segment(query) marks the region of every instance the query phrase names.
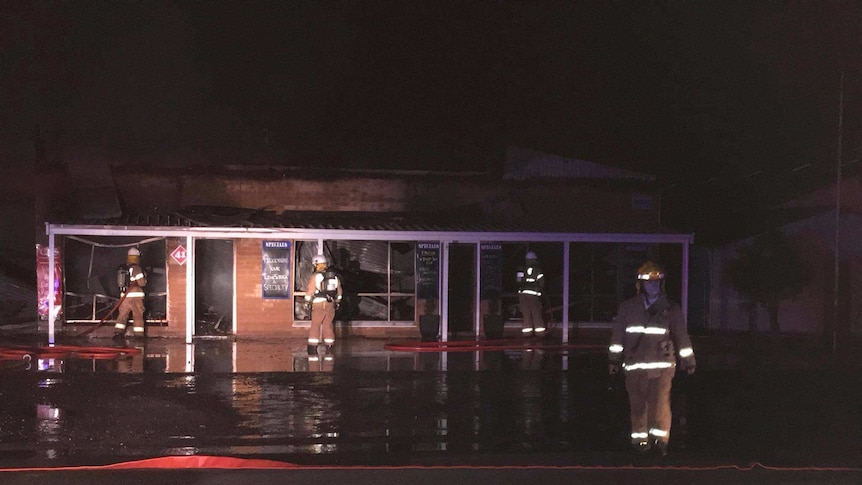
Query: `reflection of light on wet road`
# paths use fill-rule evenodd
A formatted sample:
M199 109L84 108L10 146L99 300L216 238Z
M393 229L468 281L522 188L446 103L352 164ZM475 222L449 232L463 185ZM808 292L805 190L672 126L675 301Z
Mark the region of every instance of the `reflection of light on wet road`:
M50 378L45 378L47 379L43 379L38 382L38 386L41 388L49 388L54 386L60 382L61 382L60 379Z
M195 455L202 454L202 452L199 448L193 447L180 447L178 448L169 448L164 450L164 454L170 456L191 456Z
M60 442L63 438L62 433L61 410L48 404L36 404L37 430L36 430L38 441L42 443L53 443ZM50 459L56 458L59 454L57 450L51 448L44 450L46 457Z

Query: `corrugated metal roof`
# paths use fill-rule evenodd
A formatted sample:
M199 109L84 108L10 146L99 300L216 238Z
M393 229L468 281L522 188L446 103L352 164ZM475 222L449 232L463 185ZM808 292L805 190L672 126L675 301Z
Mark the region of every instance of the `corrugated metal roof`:
M575 179L604 179L650 181L654 181L655 177L649 174L641 173L584 160L566 158L556 155L515 147L509 147L506 152L504 179L515 180L525 180L535 178Z
M467 207L457 211L447 211L439 213L339 212L309 211L287 211L279 214L273 211L230 207L194 206L167 213L154 212L127 214L109 219L88 219L62 222L68 225L139 227L233 228L372 231L413 232L453 232L476 233L492 232L533 233L559 233L564 232L587 233L630 233L671 234L676 232L658 226L642 227L627 227L609 226L608 222L593 218L583 221L575 228L560 223L542 225L533 221L524 221L507 223L486 221L480 212Z

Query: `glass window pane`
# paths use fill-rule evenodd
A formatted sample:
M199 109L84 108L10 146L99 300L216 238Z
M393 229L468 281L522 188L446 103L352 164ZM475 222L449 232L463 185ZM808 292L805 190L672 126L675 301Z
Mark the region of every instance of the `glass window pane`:
M326 253L334 267L342 277L342 284L344 291L354 293L383 293L387 292L388 245L387 241L325 241Z
M311 320L310 307L307 303L303 296L295 296L294 299L294 320Z
M311 262L313 257L317 254L317 241L295 241L295 261L294 268L295 280L294 291L304 292L309 279L314 270L313 266Z
M385 296L360 296L358 299L358 314L355 320L384 321L388 320L387 299Z
M390 268L391 266L390 287L390 292L395 293L414 293L415 289L415 243L394 242L390 244L391 249L390 253L391 257Z
M395 321L415 321L415 299L412 295L408 297L394 297L391 299L390 320Z

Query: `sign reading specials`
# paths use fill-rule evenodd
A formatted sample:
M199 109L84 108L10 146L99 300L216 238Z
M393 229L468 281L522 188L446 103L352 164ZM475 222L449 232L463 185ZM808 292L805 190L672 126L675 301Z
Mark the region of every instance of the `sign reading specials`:
M497 241L492 243L481 243L480 247L481 255L481 280L480 291L481 299L486 300L499 300L502 295L502 285L503 281L502 272L503 261L502 244Z
M283 299L290 298L290 241L262 241L262 298Z
M439 299L440 242L418 242L416 250L417 288L417 297L420 299Z

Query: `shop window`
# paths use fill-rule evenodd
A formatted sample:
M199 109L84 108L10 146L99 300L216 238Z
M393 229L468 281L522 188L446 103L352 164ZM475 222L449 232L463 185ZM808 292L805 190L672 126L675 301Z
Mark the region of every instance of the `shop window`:
M166 252L165 239L160 237L144 239L133 237L96 236L86 237L68 236L61 240L64 257L64 280L65 288L64 314L67 323L96 323L107 317L112 318L117 315L106 316L120 299L117 271L126 261L128 249L134 246L141 250L140 265L147 274L147 284L145 288L145 319L149 325L167 325L166 312L167 305Z
M415 321L415 244L410 242L367 241L325 241L324 252L333 268L342 278L343 300L335 319L351 322L366 321ZM304 298L307 283L313 272L311 260L318 252L317 241L296 241L295 262L295 320L309 320L310 314Z

